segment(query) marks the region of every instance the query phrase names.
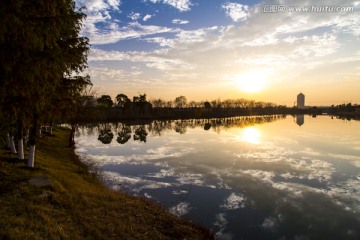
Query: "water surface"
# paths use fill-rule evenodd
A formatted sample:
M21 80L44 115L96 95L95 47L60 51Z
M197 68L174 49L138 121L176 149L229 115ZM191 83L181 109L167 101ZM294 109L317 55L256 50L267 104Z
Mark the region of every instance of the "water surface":
M156 200L176 215L184 216L206 226L216 233L217 239L360 239L360 121L339 120L328 116L268 116L264 117L241 117L229 119L154 121L150 123L134 123L100 124L90 127L82 127L77 134L77 152L84 161L94 164L104 176L104 181L109 187Z

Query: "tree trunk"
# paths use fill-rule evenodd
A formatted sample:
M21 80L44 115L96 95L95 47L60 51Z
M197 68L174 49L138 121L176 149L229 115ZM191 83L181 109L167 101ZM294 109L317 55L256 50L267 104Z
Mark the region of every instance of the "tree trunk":
M18 139L18 159L20 160L24 160L24 148L23 139Z
M35 167L34 166L35 158L35 150L36 140L38 129L38 114L36 113L34 113L33 120L33 124L30 132L29 143L30 146L28 160L27 166L31 168Z
M53 120L51 120L49 126L50 124L50 136L53 136Z
M27 150L29 147L29 138L30 132L29 134L30 130L28 127L26 131L25 130L24 142L24 146Z
M11 140L10 135L8 132L6 135L6 144L9 149L11 148Z
M10 148L12 153L15 154L17 153L14 140L13 136L10 136Z
M30 168L34 168L35 156L35 143L34 145L30 145L29 153L28 157L28 161L27 166Z
M18 144L18 158L19 160L23 160L24 158L24 153L23 136L23 127L22 116L19 116L18 119L18 130L17 134Z
M73 147L75 144L75 136L76 128L77 128L76 124L72 124L71 126L71 130L69 138L69 147Z

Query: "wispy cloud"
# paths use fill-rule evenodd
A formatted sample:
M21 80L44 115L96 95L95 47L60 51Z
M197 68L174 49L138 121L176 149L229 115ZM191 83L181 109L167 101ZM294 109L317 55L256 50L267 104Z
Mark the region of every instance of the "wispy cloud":
M242 21L246 20L249 14L249 8L247 5L243 5L238 3L232 3L228 2L224 4L223 3L222 7L225 11L227 16L229 16L234 22Z
M91 43L97 45L114 43L118 42L122 40L130 39L134 39L151 35L172 32L175 30L170 28L153 25L143 25L138 22L132 22L125 26L121 26L117 23L108 24L108 26L101 29L98 29L95 25L91 25L84 29L84 33L91 39Z
M153 17L153 15L148 14L143 17L143 21L145 21L145 22L149 20L149 19Z
M183 24L187 24L190 22L187 20L175 19L171 21L173 22L171 23L183 25Z
M183 12L183 11L187 11L191 10L191 6L193 5L190 0L147 0L153 3L163 3L171 6Z
M140 13L136 13L132 12L131 15L130 13L128 17L135 21L139 19L140 17L141 19L141 14Z
M271 71L269 79L275 83L285 81L290 82L305 79L310 82L315 75L312 71L319 69L329 69L322 72L322 78L318 77L316 81L344 76L341 81L354 83L359 79L358 66L353 66L359 57L354 56L353 46L360 36L360 19L359 14L360 6L355 5L353 0L343 0L326 1L321 4L326 4L346 6L354 6L354 12L340 13L313 13L301 12L265 13L261 11L262 6L268 2L262 2L256 5L249 6L229 1L221 5L221 10L234 21L233 25L185 30L180 28L186 24L192 24L191 19L185 20L181 17L172 20L172 24L177 24L176 29L170 25L146 25L147 21L156 15L149 15L132 14L132 22L124 24L115 19L112 13L121 11L121 2L116 0L77 0L78 6L86 4L88 16L82 33L89 38L92 45L99 45L115 43L125 40L134 39L151 43L152 48L148 51L130 52L111 51L107 54L101 53L103 59L106 54L109 60L141 63L166 77L166 81L169 85L173 84L172 80L182 78L184 82L194 80L207 79L208 86L227 87L238 76L245 71ZM190 0L177 1L173 0L147 0L147 4L165 4L175 8L182 12L190 11L193 5ZM89 61L100 60L99 52L91 54ZM307 0L297 0L296 5L303 6L309 4ZM346 69L341 66L346 62L354 62L353 65L348 65ZM271 4L284 4L279 0L273 0ZM156 46L154 51L154 42Z

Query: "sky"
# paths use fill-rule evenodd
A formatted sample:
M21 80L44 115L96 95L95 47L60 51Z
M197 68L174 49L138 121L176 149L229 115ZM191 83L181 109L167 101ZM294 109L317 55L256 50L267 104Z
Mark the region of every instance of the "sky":
M83 24L81 35L88 37L91 45L88 61L89 67L87 71L99 95L107 94L113 97L122 92L130 98L146 92L148 99L157 98L172 100L181 95L195 101L220 99L222 100L244 98L290 106L294 105L297 93L305 93L305 105L316 106L347 103L360 103L360 0L168 0L76 0L77 7L85 6L87 17Z

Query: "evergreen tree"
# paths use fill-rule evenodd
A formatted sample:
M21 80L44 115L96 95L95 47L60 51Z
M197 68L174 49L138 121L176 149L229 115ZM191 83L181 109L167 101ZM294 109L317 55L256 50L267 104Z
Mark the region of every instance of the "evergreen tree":
M33 168L36 138L40 121L44 119L45 114L51 107L51 103L65 79L75 73L79 73L87 66L86 62L89 46L88 39L79 36L82 20L85 16L80 10L76 11L74 0L61 0L53 1L37 0L15 1L5 0L0 3L0 9L2 23L0 29L0 47L1 51L0 68L1 75L0 92L5 93L0 100L2 110L7 111L10 118L18 118L18 138L22 138L23 122L31 119L30 148L28 166Z

